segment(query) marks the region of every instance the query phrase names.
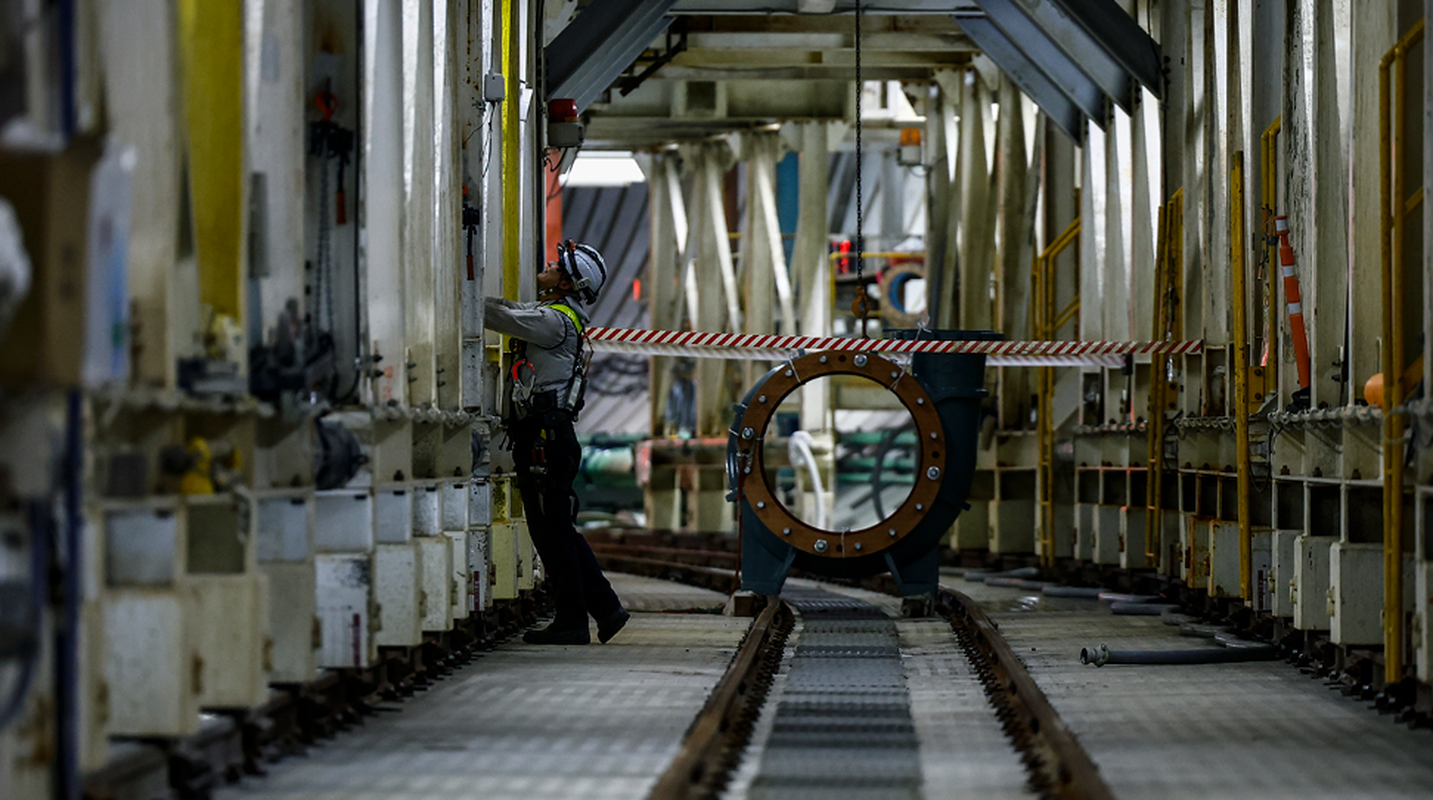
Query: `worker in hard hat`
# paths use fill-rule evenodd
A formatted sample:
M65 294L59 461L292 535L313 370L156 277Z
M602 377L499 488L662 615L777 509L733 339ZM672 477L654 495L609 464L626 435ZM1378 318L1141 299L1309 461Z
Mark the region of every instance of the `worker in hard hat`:
M590 642L587 615L597 620L599 641L607 643L630 618L605 576L585 539L575 529L577 498L573 488L582 453L573 425L582 407L586 380L583 332L593 305L607 278L604 260L595 248L568 240L559 246L557 258L537 275L538 301L524 303L489 297L485 305L485 327L512 336L515 355L509 377L511 396L507 428L529 528L555 598L555 616L548 626L527 631L523 638L527 643L584 645Z

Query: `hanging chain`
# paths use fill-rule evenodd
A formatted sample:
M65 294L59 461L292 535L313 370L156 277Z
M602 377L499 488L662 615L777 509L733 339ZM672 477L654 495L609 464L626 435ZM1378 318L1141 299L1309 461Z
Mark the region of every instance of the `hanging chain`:
M862 128L864 85L862 77L862 4L857 0L855 8L855 78L857 94L856 114L856 206L857 225L855 246L856 282L857 297L852 305L852 312L859 319L862 338L868 337L867 324L870 304L863 276L864 247L863 224L863 149Z

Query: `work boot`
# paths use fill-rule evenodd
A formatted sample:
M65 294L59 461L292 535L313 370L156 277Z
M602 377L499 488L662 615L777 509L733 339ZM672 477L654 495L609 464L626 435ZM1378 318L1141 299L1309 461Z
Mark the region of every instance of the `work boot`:
M598 621L598 637L600 642L604 644L614 637L625 625L630 618L630 613L625 609L620 607L617 611L603 618Z
M530 644L549 645L586 645L590 643L589 631L585 626L580 628L572 627L557 627L551 624L542 628L535 628L524 633L523 641Z

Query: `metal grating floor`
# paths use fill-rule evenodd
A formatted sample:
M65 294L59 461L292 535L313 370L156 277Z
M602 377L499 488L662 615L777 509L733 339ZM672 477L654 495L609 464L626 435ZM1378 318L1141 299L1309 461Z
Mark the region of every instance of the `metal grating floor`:
M1116 795L1124 800L1144 798L1425 798L1433 796L1433 733L1410 730L1307 677L1282 661L1208 665L1111 665L1100 668L1079 664L1079 648L1104 642L1114 649L1181 649L1200 645L1154 617L1114 616L1096 600L1050 600L1025 591L943 578L943 583L982 602L1064 720L1090 754Z
M247 779L216 792L216 800L333 800L519 798L630 800L643 797L677 751L681 738L726 667L751 620L711 614L635 613L625 630L609 644L583 647L541 647L509 642L425 692L312 749L307 757L291 757L269 767L268 777ZM673 587L669 605L687 608L696 597L687 588L660 581L612 575L618 593L644 594L650 603L660 606L665 587Z
M789 666L758 768L747 795L754 800L785 798L857 798L861 800L909 800L922 797L919 746L910 709L910 695L905 683L896 624L882 609L861 600L815 589L789 588L782 595L801 614L802 630Z

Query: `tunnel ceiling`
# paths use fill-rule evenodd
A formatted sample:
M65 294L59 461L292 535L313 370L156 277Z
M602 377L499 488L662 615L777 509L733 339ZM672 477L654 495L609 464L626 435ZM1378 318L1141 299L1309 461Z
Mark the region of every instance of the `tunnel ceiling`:
M574 97L587 113L589 146L634 148L759 127L790 119L849 119L854 111L849 84L855 77L854 2L829 0L604 0L579 10L569 4L571 19L548 46L548 90L551 97ZM1112 0L885 0L863 3L862 77L867 80L898 80L909 83L931 80L937 71L962 68L982 52L1077 143L1082 141L1086 118L1103 127L1113 106L1131 109L1141 84L1162 96L1162 61L1158 45Z

